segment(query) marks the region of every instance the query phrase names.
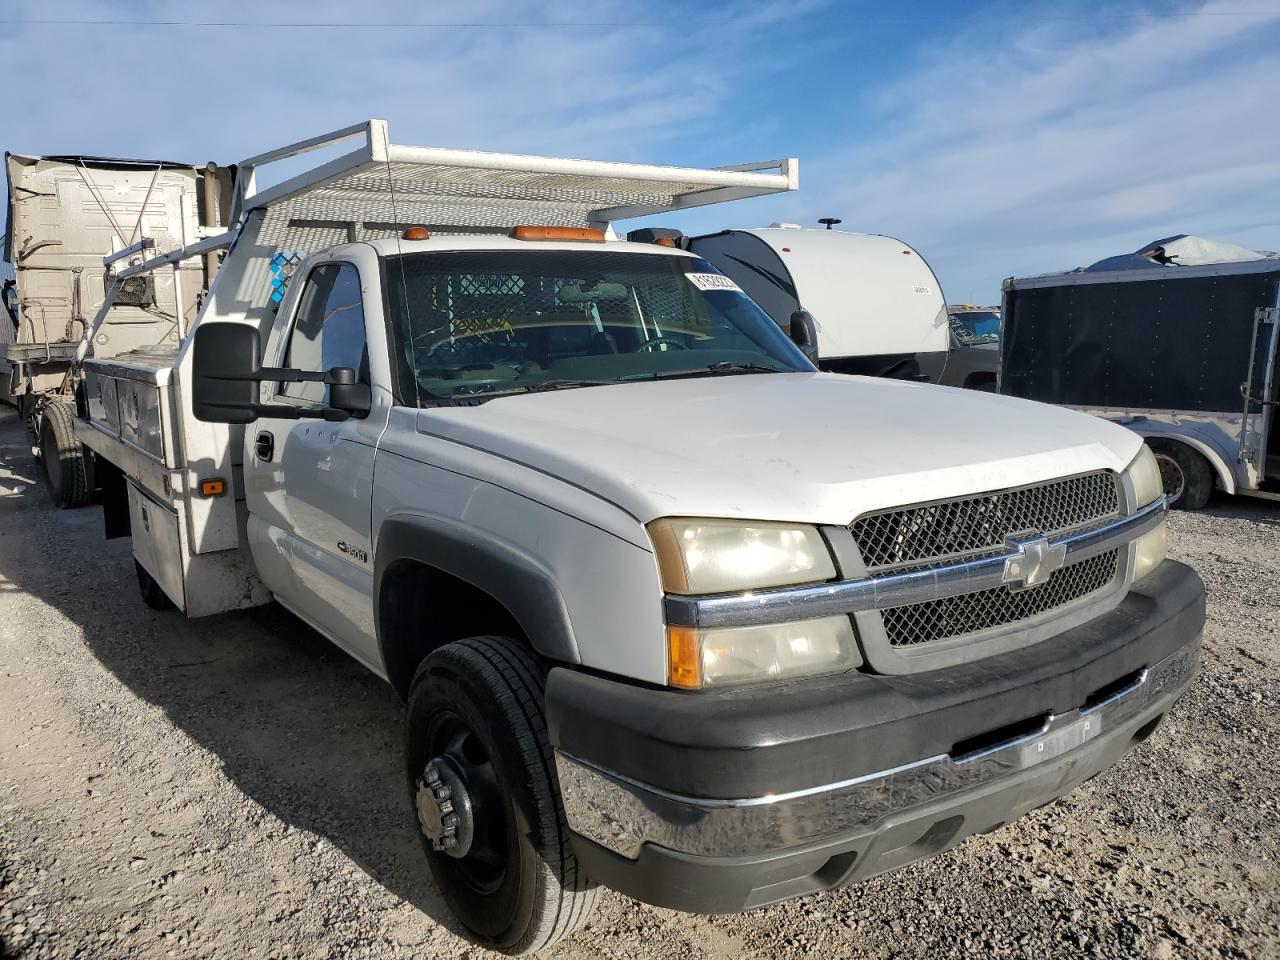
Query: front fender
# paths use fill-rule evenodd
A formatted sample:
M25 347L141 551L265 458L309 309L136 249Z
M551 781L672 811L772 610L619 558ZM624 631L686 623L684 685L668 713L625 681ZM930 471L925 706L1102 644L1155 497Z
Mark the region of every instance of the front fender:
M375 623L381 624L382 581L386 572L396 561L413 560L462 579L498 600L508 609L537 651L552 660L576 665L582 662L566 603L549 569L509 543L481 535L474 527L442 517L402 513L385 520L379 532L375 554L374 611ZM379 628L379 646L386 661L385 638Z

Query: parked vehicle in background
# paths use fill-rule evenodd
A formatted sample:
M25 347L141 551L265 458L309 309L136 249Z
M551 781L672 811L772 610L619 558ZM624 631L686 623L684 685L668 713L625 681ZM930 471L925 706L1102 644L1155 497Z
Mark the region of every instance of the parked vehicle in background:
M1 321L14 328L0 335L0 398L18 407L40 455L52 499L62 507L86 504L94 491L93 460L72 434L73 378L69 372L78 345L107 295L109 282L103 256L127 249L137 258L199 240L204 227L220 224L217 172L179 163L80 156L40 156L6 153L8 217L3 259L14 271L12 294L6 289L7 316ZM175 344L197 309L199 292L209 281L217 263L192 261L177 275L135 277L116 292L112 326L98 331L94 345L96 356L105 357L155 344Z
M1205 593L1195 572L1166 558L1166 508L1155 460L1134 434L1090 417L986 394L818 372L805 356L815 337L806 317L790 324L794 340L706 258L673 245L617 241L613 221L796 188L795 160L704 170L393 145L376 119L239 163L229 230L130 266L111 256L113 287L224 248L227 255L193 325L177 341L102 359L89 353L113 313L102 309L80 344L76 435L99 456L107 536L130 536L144 601L198 617L276 600L389 682L407 702L405 784L435 884L470 936L497 950L526 954L554 944L587 922L601 884L659 906L709 914L738 911L851 883L939 852L1050 802L1116 762L1154 730L1197 673ZM265 164L356 139L346 154L259 192L255 172ZM138 397L141 431L122 413Z
M997 389L1000 355L999 345L1001 324L999 307L981 307L968 304L948 305L950 328L950 344L945 367L937 382L974 389L993 391Z
M1124 425L1142 435L1156 455L1171 504L1188 510L1204 506L1215 487L1229 494L1280 498L1280 441L1276 372L1280 322L1280 256L1180 234L1075 271L1005 280L1003 300L1004 323L1001 390L1008 395L1070 406Z
M909 245L890 237L825 229L806 229L794 224L776 224L766 228L732 229L681 240L683 247L706 259L731 278L785 330L793 313L803 309L812 316L818 335L818 368L840 373L953 383L942 379L950 347L947 310L940 284L926 261Z

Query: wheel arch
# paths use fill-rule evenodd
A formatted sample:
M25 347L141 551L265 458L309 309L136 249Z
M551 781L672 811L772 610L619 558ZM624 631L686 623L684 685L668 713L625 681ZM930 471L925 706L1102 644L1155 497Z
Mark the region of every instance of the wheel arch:
M436 517L394 516L382 523L375 552L374 615L379 648L388 678L402 697L407 695L416 667L426 655L443 644L482 633L515 634L545 658L566 664L582 662L563 597L551 574L530 557L510 545L478 534L474 528Z
M1125 425L1139 434L1144 440L1155 439L1171 442L1181 443L1203 456L1209 464L1221 490L1226 494L1233 495L1237 492L1237 483L1235 475L1221 451L1201 438L1177 429L1170 425L1149 421L1142 423L1129 423Z

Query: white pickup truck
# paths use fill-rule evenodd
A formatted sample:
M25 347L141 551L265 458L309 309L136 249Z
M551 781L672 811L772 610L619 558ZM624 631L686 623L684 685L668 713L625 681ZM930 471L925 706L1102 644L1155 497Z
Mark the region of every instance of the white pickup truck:
M814 332L798 317L792 338L708 262L673 246L615 241L612 220L795 187L794 161L706 171L473 153L391 145L379 120L241 162L228 234L119 269L120 277L175 264L220 244L228 251L197 319L176 351L81 359L79 438L96 453L108 532L131 535L145 598L198 616L276 599L390 683L406 701L406 783L430 868L447 902L477 942L513 954L543 949L585 924L601 884L653 904L696 912L732 912L838 887L931 855L1059 797L1115 762L1153 731L1196 674L1204 615L1202 583L1188 567L1165 559L1166 511L1158 469L1136 434L1079 413L993 395L817 372L807 355ZM364 140L353 152L260 193L252 187L256 166L353 136Z

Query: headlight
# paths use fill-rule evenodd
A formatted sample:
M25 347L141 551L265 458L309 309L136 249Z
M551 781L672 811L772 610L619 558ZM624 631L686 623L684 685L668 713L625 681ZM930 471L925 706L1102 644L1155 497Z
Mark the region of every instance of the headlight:
M734 592L825 581L837 576L831 555L819 531L813 526L759 521L741 521L721 519L663 518L648 525L665 592L684 595Z
M1134 582L1138 581L1150 573L1163 562L1167 554L1168 522L1162 519L1158 525L1133 542L1134 560Z
M1144 442L1139 453L1126 470L1131 480L1138 508L1144 507L1158 499L1164 492L1164 487L1158 464L1151 449Z
M849 616L834 616L812 620L759 626L704 629L679 626L668 626L668 680L672 685L692 689L839 672L861 666L861 661Z
M1156 501L1164 492L1163 482L1157 461L1151 449L1144 443L1140 451L1126 471L1133 487L1137 507L1142 508ZM1168 523L1162 519L1158 526L1149 531L1133 542L1134 562L1134 581L1142 579L1162 563L1167 554Z

